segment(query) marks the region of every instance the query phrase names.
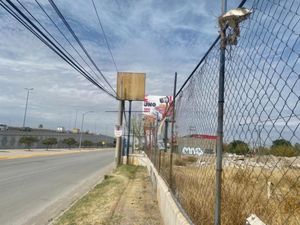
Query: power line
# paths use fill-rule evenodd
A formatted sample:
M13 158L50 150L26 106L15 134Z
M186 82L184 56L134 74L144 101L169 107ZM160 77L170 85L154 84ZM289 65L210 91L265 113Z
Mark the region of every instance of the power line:
M34 24L17 6L9 0L7 0L7 3L16 11L14 11L5 3L1 0L1 6L10 14L32 33L47 46L77 71L80 73L87 79L96 86L98 87L109 95L115 98L115 96L110 93L106 90L87 74L75 63L59 48Z
M11 9L1 0L2 4L1 5L4 9L16 19L32 33L47 46L59 56L76 70L80 73L96 86L98 87L105 92L113 97L115 97L110 93L106 90L93 79L86 74L85 73L85 72L81 70L81 68L77 65L68 57L50 40L36 25L32 23L30 19L18 9L19 8L10 1L6 1L20 14L18 14ZM28 24L23 20L26 19L25 20L30 24ZM32 27L33 27L37 30L35 31ZM21 18L20 15L25 19ZM49 43L50 41L51 45Z
M46 11L42 5L36 0L35 1L40 8L43 12L49 19L56 28L64 38L74 50L77 54L83 61L93 73L99 80L100 82L101 80L94 70L92 68L86 61L83 57L74 46L66 36L63 32L54 21Z
M111 50L109 43L107 39L107 37L102 24L100 17L98 13L98 11L95 5L94 0L92 0L92 4L97 16L99 24L103 34L108 50L109 51L113 62L116 70L118 73L118 68L117 66Z
M65 18L56 5L53 0L48 0L50 4L60 18L67 28L79 45L91 62L103 78L105 81L113 91L116 95L117 94L115 90L113 89L111 85L107 80L100 69L99 68L89 54L77 36L69 24L66 20Z
M18 0L17 1L26 12L36 21L49 36L64 50L68 56L74 60L82 69L83 70L88 74L91 76L91 74L87 71L85 69L68 51L63 47L51 33L38 21L22 3Z

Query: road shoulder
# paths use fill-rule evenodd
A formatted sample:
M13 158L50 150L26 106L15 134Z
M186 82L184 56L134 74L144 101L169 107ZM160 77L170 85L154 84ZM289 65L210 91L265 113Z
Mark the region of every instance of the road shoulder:
M142 225L146 224L153 225L159 225L163 224L155 196L153 192L150 180L144 167L132 166L121 166L111 175L105 177L104 181L97 186L75 204L59 218L53 223L56 225L68 225L72 224L81 225L87 224L126 225Z

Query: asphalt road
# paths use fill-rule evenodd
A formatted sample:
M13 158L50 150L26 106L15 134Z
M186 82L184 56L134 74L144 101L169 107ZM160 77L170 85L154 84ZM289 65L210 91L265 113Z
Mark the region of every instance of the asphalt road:
M77 198L81 196L86 192L106 173L112 169L112 164L114 156L114 151L94 152L70 154L56 156L36 157L24 159L4 160L0 160L0 225L47 224L52 218L56 216L72 202Z

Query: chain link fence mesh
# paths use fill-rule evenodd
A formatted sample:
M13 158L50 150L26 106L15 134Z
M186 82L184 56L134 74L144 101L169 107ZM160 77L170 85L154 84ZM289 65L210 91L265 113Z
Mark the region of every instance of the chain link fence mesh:
M236 46L226 46L225 79L224 135L221 204L221 223L225 225L252 223L256 218L267 224L287 224L296 225L300 224L300 87L300 0L247 0L244 6L253 11L248 19L240 23L240 35ZM174 195L194 224L214 224L214 212L216 173L216 135L218 119L218 87L220 56L220 41L214 46L183 89L178 94L176 99L175 142L171 143L173 147L172 162L170 158L171 152L167 145L163 150L158 148L157 141L165 132L158 133L154 123L148 127L149 132L146 152L163 177L169 185ZM172 138L168 127L168 142ZM165 121L160 121L165 130Z

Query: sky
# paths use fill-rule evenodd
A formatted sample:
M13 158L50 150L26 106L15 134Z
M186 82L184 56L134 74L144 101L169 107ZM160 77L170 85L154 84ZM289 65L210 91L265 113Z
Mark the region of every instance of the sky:
M153 95L172 95L174 74L178 71L178 87L180 87L189 74L218 35L217 18L220 14L221 6L221 1L195 0L95 0L96 5L109 43L119 71L146 72L146 94ZM101 91L63 61L39 40L4 10L0 7L0 70L0 123L7 124L11 126L22 126L27 92L24 88L31 88L35 89L30 93L26 122L26 126L35 127L42 123L45 128L56 129L59 125L69 129L80 126L83 112L95 111L85 116L84 130L112 135L114 125L116 124L117 114L109 111L118 109L118 102ZM112 86L116 87L116 71L105 43L104 36L100 29L91 0L55 0L56 5L61 11L87 50ZM82 61L33 0L23 0L22 2L30 11L77 60L82 63ZM79 52L79 47L46 0L38 0ZM232 0L228 2L228 9L238 5L240 1ZM134 102L134 109L141 109L142 102ZM18 1L13 1L19 7Z

